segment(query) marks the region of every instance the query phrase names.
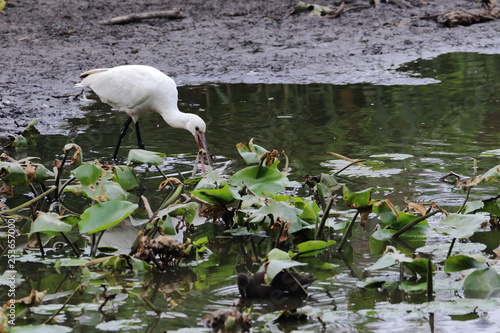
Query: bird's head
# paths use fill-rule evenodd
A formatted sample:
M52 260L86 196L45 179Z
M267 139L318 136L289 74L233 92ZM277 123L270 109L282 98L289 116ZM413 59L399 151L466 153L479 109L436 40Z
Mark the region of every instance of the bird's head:
M199 151L206 154L208 163L213 169L213 162L209 152L205 137L206 128L206 124L202 118L194 114L190 114L190 118L186 125L186 129L192 133L197 143ZM203 153L201 156L202 166L203 168Z

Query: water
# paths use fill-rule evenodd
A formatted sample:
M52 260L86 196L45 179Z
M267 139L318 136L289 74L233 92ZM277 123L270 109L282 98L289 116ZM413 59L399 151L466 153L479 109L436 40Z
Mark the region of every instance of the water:
M482 157L480 152L499 148L500 56L460 53L443 55L435 59L414 61L401 68L413 75L437 79L440 83L412 86L378 86L362 84L345 86L321 85L267 85L225 84L179 87L181 111L196 113L207 121L207 140L218 167L230 172L244 165L235 148L237 142L247 143L253 137L255 143L268 148L287 152L292 170L291 179L300 181L300 176L306 174L333 173L340 168L339 160L327 152L333 152L355 159L366 159L378 161L377 173L380 177L365 177L375 171L349 170L342 174L349 179L348 187L355 190L376 186L375 197L388 199L403 206L403 197L422 202L436 201L444 208L454 211L463 202L465 194L438 180L441 176L452 171L472 178L499 164L499 157ZM248 260L234 241L218 240L208 245L214 253L196 267L178 269L153 279L149 276L130 279L140 293L140 283L157 283L156 295L147 295L159 305L168 308L168 315L158 320L142 302L131 296L110 312L118 319L137 316L156 330L172 330L195 326L203 315L221 307L229 307L239 298L235 282L236 268L248 267ZM321 261L339 265L332 270L322 271L312 259L310 270L320 279L310 289L311 296L305 304L305 308L323 312L327 330L356 331L386 331L392 328L395 318L369 310L396 303L421 303L425 301L421 295L406 294L396 289L384 292L356 288L355 282L363 278L363 270L380 256L371 254L368 242L373 225L366 231L356 228L348 251L352 270L334 253L322 254ZM41 137L36 148L21 153L30 156L39 156L46 165L61 153L61 147L72 140L83 148L85 160L109 160L121 125L127 117L95 100L81 105L88 112L85 118L69 119L66 131L74 136L53 135ZM157 114L141 117L141 129L147 149L170 154L162 168L167 174L191 170L196 146L190 132L169 128ZM447 315L435 317L436 329L443 332L480 326L487 331L496 327L492 318L500 314L496 311L474 320L454 321ZM64 315L76 331L94 332L96 323L77 311ZM399 330L430 330L429 320L421 317L403 317L396 319ZM498 186L481 186L470 194L476 199L498 194ZM136 148L135 135L132 128L124 140L119 156L125 160L127 148ZM143 171L145 186L153 191L160 179L154 171ZM317 320L310 319L298 329L317 331L323 327ZM33 276L31 286L40 290L41 279L50 275L48 271L45 277ZM370 155L405 154L402 159ZM212 232L212 226L203 226L199 232ZM151 193L152 206L161 199ZM259 332L264 325L262 321L254 324ZM94 294L101 293L97 284L93 284ZM116 286L120 285L125 277L117 277ZM256 304L256 308L265 310L265 305ZM175 306L167 301L168 297L174 300ZM53 293L59 288L49 287Z

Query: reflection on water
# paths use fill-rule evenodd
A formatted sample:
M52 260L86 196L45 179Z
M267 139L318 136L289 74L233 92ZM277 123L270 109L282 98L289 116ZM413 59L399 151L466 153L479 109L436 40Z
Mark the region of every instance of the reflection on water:
M377 198L387 197L399 204L405 195L412 200L428 201L435 200L442 206L455 207L461 204L464 194L437 180L450 170L470 177L481 173L498 164L498 158L478 156L485 150L498 149L500 121L498 114L500 103L500 55L447 54L431 60L420 60L404 66L403 70L438 79L440 83L422 86L377 86L360 84L347 86L319 85L267 85L221 84L179 88L181 111L196 113L206 120L208 126L207 141L219 167L229 161L229 168L238 168L244 165L235 148L237 142L247 143L250 138L263 147L284 150L289 157L294 180L304 174L330 173L339 169L338 159L326 153L334 152L356 159L378 160L379 172L390 171L387 176L371 179L358 174L346 175L354 180L348 186L356 190L378 185ZM377 318L362 311L375 308L377 303L396 303L406 301L423 302L416 296L410 296L400 291L385 294L374 290L359 290L354 283L362 277L363 269L377 258L370 254L368 243L369 232L355 230L350 252L354 267L347 269L343 261L329 253L321 260L339 265L335 270L313 272L320 280L311 287L312 296L306 304L327 311L324 318L328 326L352 330L387 331L389 317ZM159 320L157 328L170 329L195 326L202 315L223 306L230 306L238 297L235 281L235 265L244 265L245 261L233 242L208 245L214 254L189 272L189 279L182 277L165 285L156 278L157 288L177 302L175 311L188 317ZM36 149L24 153L30 156L39 156L46 162L61 154L61 145L72 140L83 147L85 159L109 160L120 128L127 116L97 101L86 104L87 118L68 120L67 131L77 133L76 137L42 136ZM191 169L197 144L186 130L172 129L155 113L141 118L142 135L147 149L170 154L163 168L168 174ZM429 323L424 320L397 318L400 328L428 329ZM132 129L124 140L119 156L124 159L129 148L136 148L135 135ZM442 327L453 328L463 324L447 318L440 318ZM145 173L146 187L155 188L147 182L158 182L152 170ZM317 322L308 322L304 330L319 330L322 326ZM484 188L486 193L497 194L499 188ZM392 158L386 154L407 154L402 158ZM175 293L176 284L184 285Z

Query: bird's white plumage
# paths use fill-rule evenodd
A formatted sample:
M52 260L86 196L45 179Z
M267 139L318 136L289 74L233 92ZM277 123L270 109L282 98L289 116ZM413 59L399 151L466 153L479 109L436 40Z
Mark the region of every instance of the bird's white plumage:
M170 126L177 128L185 128L195 135L196 127L205 133L206 123L197 115L180 112L177 106L178 94L174 80L157 69L149 66L141 65L124 65L111 68L94 69L81 74L82 81L75 86L89 87L98 95L101 100L115 108L125 112L136 122L142 114L153 112L159 113Z
M178 94L175 81L154 67L142 65L124 65L111 68L94 69L80 74L82 81L75 86L82 87L89 87L98 95L101 100L115 108L127 113L132 119L136 123L142 114L153 112L159 113L168 124L173 127L186 129L192 133L198 144L199 148L206 151L210 165L212 165L206 146L204 135L206 128L205 122L198 115L180 112L177 105L178 99Z

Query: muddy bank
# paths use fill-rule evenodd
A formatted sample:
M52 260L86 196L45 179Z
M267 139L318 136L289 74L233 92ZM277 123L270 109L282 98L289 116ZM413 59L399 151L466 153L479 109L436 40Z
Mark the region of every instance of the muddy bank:
M32 2L13 1L0 18L0 45L2 51L0 81L0 136L35 117L41 119L40 130L45 133L59 132L65 118L84 116L79 108L81 103L71 97L80 90L73 88L80 72L93 68L137 63L153 65L173 77L180 85L212 83L325 83L340 84L365 82L377 84L408 84L432 82L408 77L393 70L403 63L422 57L432 57L442 53L460 51L500 53L500 22L496 21L464 27L441 28L432 20L423 18L457 8L472 8L480 1L446 1L428 0L429 5L401 8L393 4L382 4L379 9L366 9L350 11L335 19L290 14L297 1L267 0L239 1L198 0L182 1L72 1L41 0ZM187 18L177 20L155 19L124 25L101 25L98 21L120 15L149 11L169 9L179 7ZM368 4L368 0L347 2L347 6ZM318 3L333 6L333 1L314 1Z

